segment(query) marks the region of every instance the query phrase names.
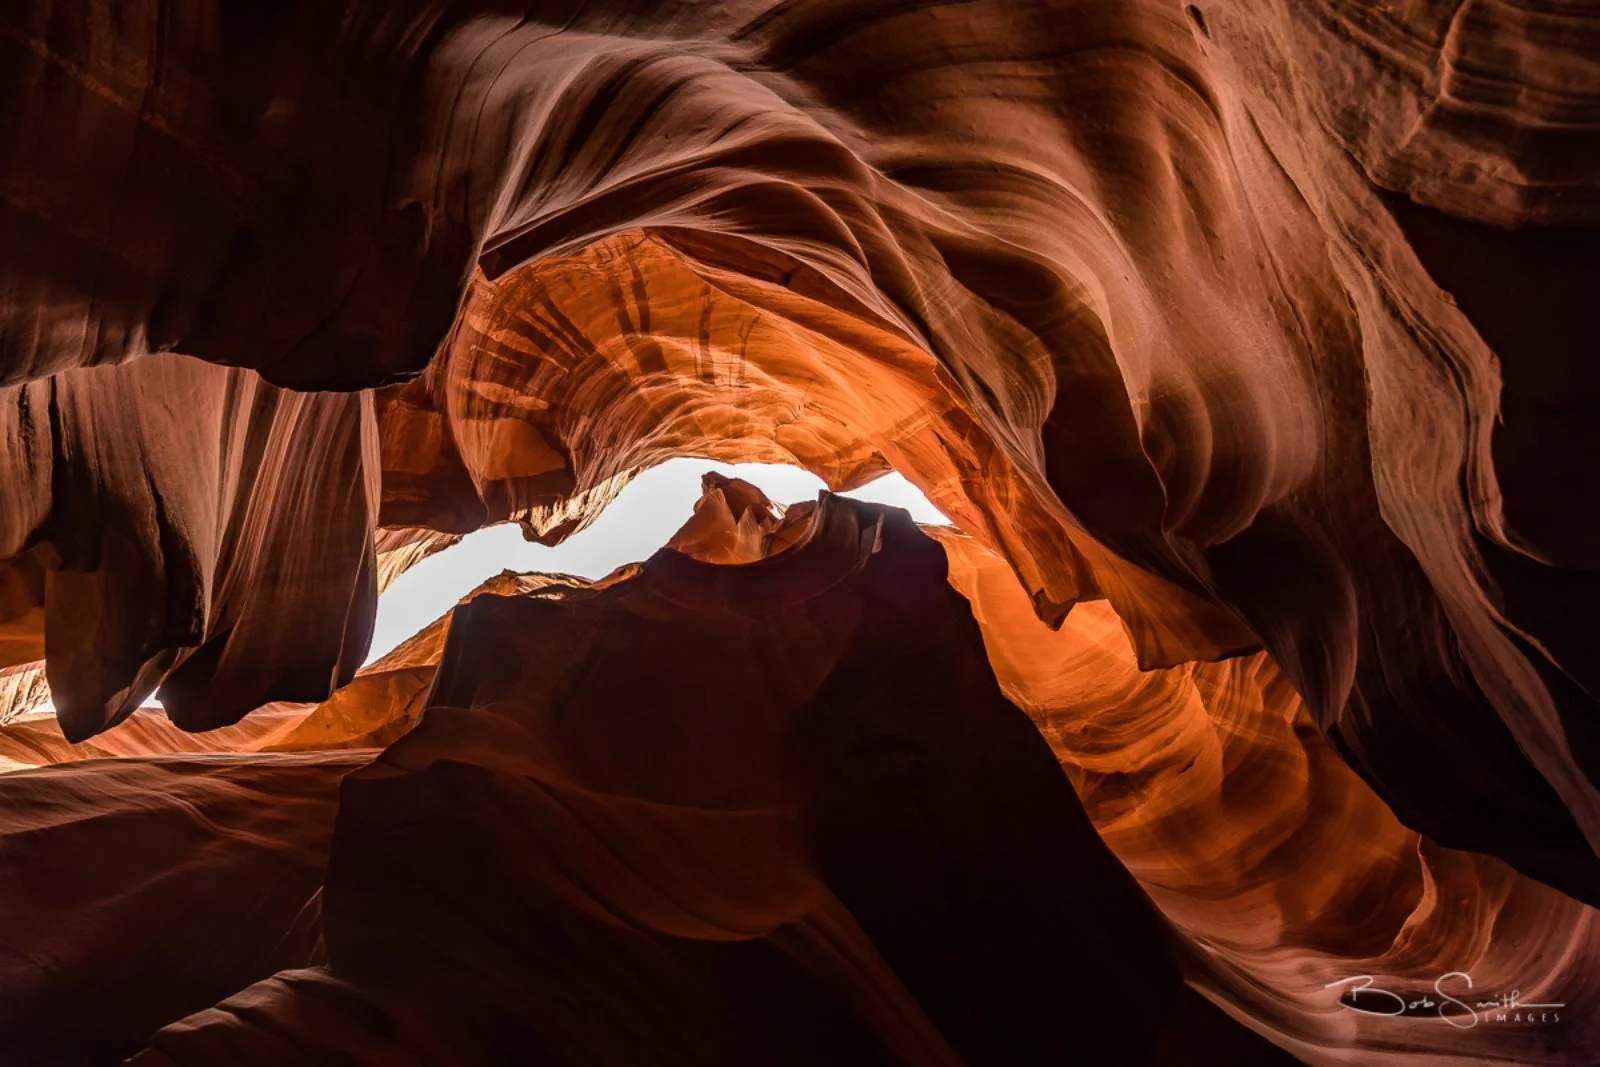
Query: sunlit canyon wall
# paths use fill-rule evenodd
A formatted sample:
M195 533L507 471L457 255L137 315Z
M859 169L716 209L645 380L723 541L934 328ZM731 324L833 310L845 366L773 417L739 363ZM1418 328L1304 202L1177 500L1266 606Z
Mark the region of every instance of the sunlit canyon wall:
M0 785L0 1049L17 1062L170 1064L610 1062L735 1063L1595 1063L1600 863L1596 503L1600 426L1590 303L1600 277L1600 20L1591 4L1318 0L631 3L17 3L0 8L0 695L6 702ZM407 565L485 523L515 521L546 542L580 529L638 468L681 454L801 464L842 490L897 468L955 523L935 531L835 498L781 515L740 483L713 484L674 548L596 585L515 574L361 673L378 588ZM1406 1000L1458 998L1399 1018L1350 1010L1338 983L1361 974ZM1455 977L1489 996L1565 1006L1555 1021L1496 1020ZM22 713L43 699L40 663L60 721Z

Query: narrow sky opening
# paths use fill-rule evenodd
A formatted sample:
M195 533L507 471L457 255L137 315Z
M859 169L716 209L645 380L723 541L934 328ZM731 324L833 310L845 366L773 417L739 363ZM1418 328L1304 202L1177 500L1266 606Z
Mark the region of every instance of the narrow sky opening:
M718 463L712 460L677 458L648 469L631 481L591 525L554 548L527 542L515 524L504 524L473 532L456 545L421 561L395 580L380 598L369 664L437 618L479 584L503 570L553 572L588 578L601 578L620 565L649 558L689 519L701 492L701 475L712 469L757 485L773 501L786 504L815 499L825 483L808 471L786 465ZM898 473L893 472L845 496L905 508L916 522L929 524L948 523L948 519Z
M825 486L821 479L798 467L770 464L728 464L702 459L676 458L646 470L631 481L590 526L554 548L527 542L515 524L502 524L474 532L455 545L420 562L393 581L380 598L373 640L366 663L371 663L448 611L460 598L501 570L562 573L587 578L601 578L622 564L648 559L688 520L701 493L701 476L712 469L758 486L774 501L785 504L814 499ZM920 524L943 524L949 521L918 489L894 471L844 496L904 508ZM36 710L54 714L53 703ZM153 695L144 706L160 707Z

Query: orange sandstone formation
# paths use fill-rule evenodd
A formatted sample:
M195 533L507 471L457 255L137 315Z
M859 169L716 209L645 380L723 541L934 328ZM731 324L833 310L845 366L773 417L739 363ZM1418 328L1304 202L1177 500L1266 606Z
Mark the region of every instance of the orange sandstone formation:
M995 684L967 605L946 583L944 554L900 513L828 498L787 552L743 566L717 565L664 549L633 578L563 597L481 595L457 609L422 722L344 784L322 904L325 963L283 973L159 1034L134 1064L505 1062L521 1056L560 1063L1024 1063L1056 1055L1066 1031L1081 1054L1102 1063L1293 1062L1183 988L1177 951L1155 909L1096 836L1045 742Z
M0 890L8 906L0 913L0 1056L9 1064L64 1065L118 1063L144 1046L154 1030L283 968L302 964L319 950L318 903L340 778L376 754L363 751L264 756L218 753L95 759L0 776L4 821L0 844Z
M483 743L417 726L431 652L359 676L378 588L402 568L486 522L511 521L551 543L581 527L637 469L678 454L799 462L839 490L896 467L960 527L941 536L1002 688L1045 734L1101 835L1185 939L1190 987L1312 1062L1582 1062L1597 1042L1577 1017L1521 1030L1352 1014L1317 985L1372 971L1415 991L1449 971L1577 1007L1597 983L1592 909L1600 897L1594 474L1600 460L1589 292L1600 273L1600 17L1579 1L1370 4L1353 0L738 0L290 1L260 9L230 0L19 0L0 10L0 721L4 766L58 764L7 776L3 834L33 834L32 802L71 828L74 780L114 782L112 806L161 783L159 751L303 747L341 768L340 746L397 745L349 788L368 799L393 779L440 804L439 783L404 753ZM716 485L678 545L718 571L665 563L711 583L805 537L809 509L780 518L743 490ZM238 968L134 997L82 1057L105 1057L276 965L258 948L239 948ZM239 995L300 1033L379 994L338 969L278 979ZM36 878L115 902L115 883L58 858ZM525 790L524 751L471 762L498 788ZM192 888L222 874L177 854L151 854ZM406 931L420 960L432 937L477 937L468 920ZM82 934L82 959L128 960L126 943ZM887 1047L933 1056L930 1032L908 1022ZM37 721L41 662L60 719L59 735ZM1065 813L1057 846L1096 854ZM47 892L21 874L7 914ZM914 989L936 1035L968 1054ZM49 956L0 941L25 970ZM171 722L134 710L155 690ZM682 974L721 975L720 964L680 960ZM8 979L0 1008L31 1005ZM539 740L507 712L518 745Z

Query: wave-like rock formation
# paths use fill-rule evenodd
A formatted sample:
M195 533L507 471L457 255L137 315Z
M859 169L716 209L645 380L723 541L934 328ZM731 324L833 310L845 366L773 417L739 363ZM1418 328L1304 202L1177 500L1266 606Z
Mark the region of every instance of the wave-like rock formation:
M373 751L292 755L185 754L88 760L0 776L4 828L0 830L0 890L7 905L0 913L0 1054L8 1063L45 1065L114 1064L139 1050L160 1025L212 1005L241 987L311 958L319 946L318 904L341 777L373 759Z
M1193 949L1192 985L1304 1059L1581 1062L1593 1038L1573 1014L1597 981L1592 905L1600 901L1596 470L1600 465L1590 294L1600 269L1600 17L1581 1L1370 4L1357 0L727 0L384 1L20 0L0 8L0 674L0 720L38 706L47 676L60 734L27 714L0 729L13 780L70 827L79 742L159 792L165 750L340 753L384 745L426 753L432 652L360 676L377 589L399 570L482 524L511 520L550 543L583 526L637 469L679 454L798 463L843 490L896 467L960 527L942 538L1005 692L1044 731L1097 829ZM1573 1007L1559 1025L1461 1029L1445 1019L1359 1017L1320 985L1369 970L1423 990L1441 969ZM742 490L721 487L682 546L736 569L802 535ZM266 996L287 1013L379 995L334 973ZM404 760L378 764L356 781L438 785ZM489 780L528 777L496 752L479 765ZM110 900L116 890L66 863L60 876ZM236 978L267 958L242 948ZM156 691L168 719L136 709Z
M1203 1064L1294 1062L1185 987L1186 948L1098 836L1044 739L1000 692L966 601L947 584L945 554L901 513L832 499L777 522L748 495L733 506L771 529L749 566L728 566L667 548L638 571L598 584L496 579L454 612L422 721L382 752L91 759L3 779L29 850L4 869L23 883L98 846L117 856L112 814L159 789L165 803L144 806L131 839L160 838L166 845L101 867L75 889L99 888L100 923L69 941L76 954L38 965L63 921L12 931L16 972L34 1010L5 1046L12 1056L54 1048L76 1063L120 1050L187 1001L263 970L261 982L157 1034L134 1064L607 1062L728 1063L1021 1063L1050 1058L1070 1031L1073 1047L1101 1062ZM71 999L93 973L142 952L152 961L145 996L122 998L91 1032L77 1030ZM116 896L129 862L152 873L139 896ZM260 865L281 849L305 874L266 875ZM245 906L181 910L209 889ZM72 789L94 788L100 812L67 802ZM685 535L741 529L698 517ZM724 496L749 490L732 482L706 498L731 516ZM253 802L279 808L257 825L244 813ZM208 924L223 924L248 947L219 942ZM117 922L124 912L168 917L161 924ZM711 665L704 648L739 649ZM265 878L273 897L247 889Z
M1224 1002L1242 1003L1305 1060L1370 1064L1583 1063L1600 1041L1593 1022L1569 1013L1557 1030L1476 1025L1449 1005L1458 1025L1445 1025L1432 1009L1404 1019L1350 1012L1337 994L1355 975L1375 976L1377 988L1441 1004L1436 980L1460 972L1440 988L1471 1003L1520 989L1523 1002L1581 1004L1600 994L1600 932L1591 909L1484 856L1451 850L1404 827L1316 731L1303 702L1266 654L1140 672L1122 624L1104 604L1081 604L1055 633L1040 624L1004 562L971 538L935 530L950 556L951 583L970 599L1005 695L1032 716L1071 778L1099 832L1176 925L1194 938L1214 967L1201 985ZM1394 1001L1373 994L1364 1005L1379 1014L1393 1011Z

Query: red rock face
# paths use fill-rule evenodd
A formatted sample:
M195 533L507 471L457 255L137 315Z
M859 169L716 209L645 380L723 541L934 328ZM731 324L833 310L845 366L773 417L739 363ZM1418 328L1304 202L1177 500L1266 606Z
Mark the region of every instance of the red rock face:
M247 757L226 754L145 756L80 762L0 776L6 815L0 881L8 906L0 923L0 982L7 1009L0 1027L0 1046L9 1062L49 1064L117 1063L143 1046L153 1029L288 966L302 965L315 954L319 936L318 903L340 777L373 758L366 752Z
M1185 1001L1176 944L1137 885L1099 840L1043 739L993 681L967 603L946 584L944 555L901 514L829 499L792 549L768 561L727 568L664 550L635 577L598 589L476 598L456 612L422 722L343 785L322 910L328 961L314 971L280 976L157 1036L139 1064L322 1061L356 1048L361 1062L388 1063L397 1050L437 1049L445 1062L498 1062L510 1048L557 1062L1016 1063L1051 1056L1067 1029L1085 1054L1143 1063L1206 1026L1252 1062L1291 1061L1202 1003Z
M501 520L552 543L582 526L637 469L677 454L800 463L840 490L898 468L963 531L939 535L1001 689L1042 731L1095 829L1180 934L1191 984L1298 1056L1316 1062L1581 1062L1595 1041L1580 1004L1594 989L1600 805L1593 604L1596 387L1586 311L1600 210L1600 21L1578 3L1391 6L1279 0L717 4L282 4L261 12L233 4L22 3L0 14L0 680L7 716L40 700L40 662L60 715L59 733L30 718L0 728L7 765L64 764L0 781L45 798L85 754L132 760L175 750L325 753L395 745L347 791L415 788L442 838L495 832L441 800L455 787L401 756L489 744L457 720L509 732L504 750L462 759L471 787L523 798L549 743L515 708L489 713L470 700L423 718L439 634L359 677L378 584L456 535ZM738 1062L759 1035L838 1029L818 1015L879 989L848 1040L903 1058L1007 1056L981 992L896 958L868 914L894 872L872 873L862 895L777 851L770 864L833 896L862 932L838 967L881 956L906 996L801 965L762 928L760 963L674 955L626 1003L646 1012L670 972L686 976L680 1015L733 1044L683 1047ZM457 1008L423 1012L370 980L360 947L342 964L330 917L328 965L240 993L308 1050L365 1005L465 1050ZM1326 985L1369 972L1411 993L1456 970L1485 987L1573 1004L1559 1025L1472 1027L1343 1011ZM716 485L678 542L704 595L801 549L808 516L781 519L744 491ZM766 1029L715 1022L746 966L751 987L809 990ZM442 916L393 935L412 959L496 937L466 917ZM951 787L1011 863L1019 797L970 786ZM514 611L579 610L625 594L534 582ZM193 1007L174 995L106 1039L119 1055ZM277 964L240 948L239 968L203 988L215 1003ZM1101 855L1061 800L1050 852ZM354 897L384 868L355 836L342 852ZM953 709L936 748L1004 727ZM1139 1024L1125 1059L1167 1055L1167 1032ZM781 808L801 825L858 796L846 781L837 797ZM628 649L600 672L642 686L649 659ZM450 684L489 701L496 665L478 663ZM710 662L733 659L705 618L689 613ZM692 887L731 879L708 861L671 872ZM544 632L518 614L505 620L532 661ZM588 929L542 912L540 929L587 946ZM850 1058L843 1045L790 1045L784 1056ZM526 993L551 977L484 966ZM786 782L792 769L751 757L748 773ZM157 687L172 723L133 710ZM805 687L779 670L763 682L796 699ZM1009 922L991 899L960 921ZM778 665L832 662L800 648ZM388 936L356 924L352 946Z

